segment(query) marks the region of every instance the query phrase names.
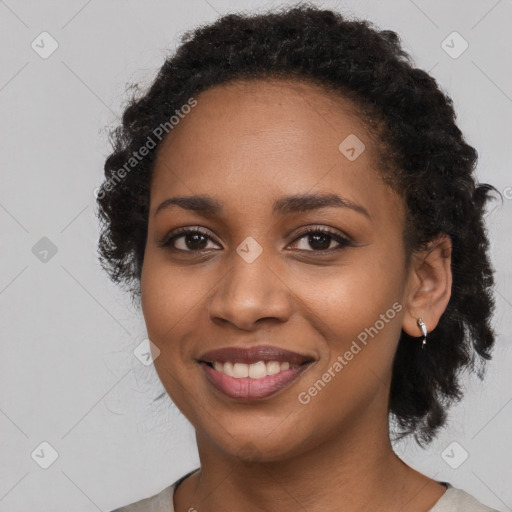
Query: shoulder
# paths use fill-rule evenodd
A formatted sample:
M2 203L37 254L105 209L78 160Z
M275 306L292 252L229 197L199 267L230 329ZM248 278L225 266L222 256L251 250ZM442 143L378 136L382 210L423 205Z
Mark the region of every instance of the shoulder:
M174 512L173 499L175 488L187 477L198 470L198 468L181 477L172 484L156 494L152 496L116 509L110 512Z
M449 484L448 485L447 491L428 512L500 512L481 503L468 493ZM174 512L173 501L173 497L175 489L183 480L197 470L197 469L183 476L171 485L167 487L155 495L111 511L112 512Z
M173 498L175 486L175 483L174 483L157 494L114 510L112 512L172 512L175 510L171 508L173 504Z
M500 512L481 503L468 493L460 489L454 487L449 483L447 490L443 496L438 501L428 512Z

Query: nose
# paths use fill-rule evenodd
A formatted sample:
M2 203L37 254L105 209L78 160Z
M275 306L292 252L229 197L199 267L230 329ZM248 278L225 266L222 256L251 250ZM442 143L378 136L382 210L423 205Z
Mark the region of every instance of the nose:
M290 317L292 309L292 293L285 281L283 271L279 271L274 264L270 266L263 253L254 261L249 263L235 253L233 263L216 288L208 304L209 316L212 322L219 324L230 323L243 330L254 330L257 322L264 320L279 322L286 322Z

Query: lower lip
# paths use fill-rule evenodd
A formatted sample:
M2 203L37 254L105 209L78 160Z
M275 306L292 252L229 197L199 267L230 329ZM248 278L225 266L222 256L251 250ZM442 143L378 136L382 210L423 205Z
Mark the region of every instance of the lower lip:
M231 399L247 401L250 400L260 400L271 396L285 388L297 379L312 363L304 364L296 368L292 368L282 371L277 374L264 377L259 379L249 378L235 378L219 372L202 361L200 365L205 373L208 380L218 390Z

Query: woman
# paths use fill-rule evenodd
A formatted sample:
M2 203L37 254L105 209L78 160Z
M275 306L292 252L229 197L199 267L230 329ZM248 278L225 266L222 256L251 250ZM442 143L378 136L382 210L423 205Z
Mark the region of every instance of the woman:
M459 370L489 359L495 336L491 326L493 277L483 219L484 207L493 187L476 183L473 173L477 156L456 125L452 103L428 74L412 66L395 32L375 30L368 21L348 21L335 12L304 6L253 16L229 15L185 35L179 51L165 62L147 94L131 102L114 137L115 147L105 164L105 180L97 196L103 227L99 247L102 264L115 282L126 284L141 304L157 372L169 396L195 428L201 466L159 493L117 511L185 511L316 510L437 512L491 510L463 490L425 476L403 462L391 448L389 417L397 424L396 438L412 434L420 445L430 442L445 423L448 404L461 398Z

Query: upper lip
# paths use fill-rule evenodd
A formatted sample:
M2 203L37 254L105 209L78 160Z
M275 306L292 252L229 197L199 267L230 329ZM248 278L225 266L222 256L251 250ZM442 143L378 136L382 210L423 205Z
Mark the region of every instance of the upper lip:
M251 347L228 347L212 350L204 353L198 358L199 362L206 362L210 363L217 362L226 362L251 364L260 361L268 362L269 361L288 362L291 364L300 365L306 362L310 362L315 361L313 357L272 346L266 345Z

